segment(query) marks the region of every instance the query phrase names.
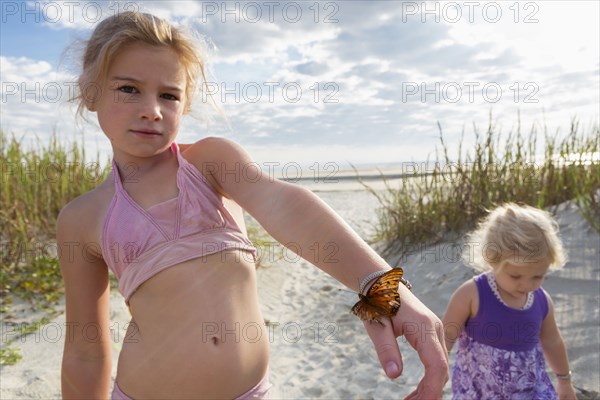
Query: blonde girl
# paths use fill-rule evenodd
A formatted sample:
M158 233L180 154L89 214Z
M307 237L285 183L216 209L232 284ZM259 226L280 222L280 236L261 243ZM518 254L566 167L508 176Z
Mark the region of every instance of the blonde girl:
M554 307L550 296L541 286L548 272L563 267L566 257L558 234L558 226L549 213L532 207L509 203L494 209L480 224L467 241L465 260L481 273L458 288L451 298L444 317L446 347L450 351L457 339L458 346L452 372L453 399L557 399L575 399L565 344L560 334L555 320ZM558 395L547 374L544 357L556 375L558 383Z
M268 365L268 336L258 303L255 270L255 248L245 234L240 206L253 216L276 240L303 248L334 243L339 249L336 262L316 258L319 252L302 251L306 259L355 291L366 277L391 268L323 202L309 190L265 176L257 169L255 174L232 175L231 171L247 170L257 164L238 144L223 138L208 137L191 144L175 143L183 115L190 111L192 99L204 82L204 60L184 30L150 14L126 12L101 20L89 39L83 58L83 70L79 80L81 109L96 113L100 126L113 148L112 174L98 187L67 204L58 217L57 240L62 249L60 263L65 285L67 325L71 328L66 339L62 367L62 389L64 399L108 398L111 384L111 348L109 323L109 269L114 273L132 316L118 361L112 399L196 399L269 398ZM396 338L402 334L406 323L422 327L425 332L406 332L409 343L417 350L425 366L425 376L409 398L439 398L448 373L441 321L402 284L397 290L403 302L399 311L379 324L364 323L382 365L390 379L400 376L403 366ZM223 327L222 332L237 326L257 329L252 341L215 332L213 326Z

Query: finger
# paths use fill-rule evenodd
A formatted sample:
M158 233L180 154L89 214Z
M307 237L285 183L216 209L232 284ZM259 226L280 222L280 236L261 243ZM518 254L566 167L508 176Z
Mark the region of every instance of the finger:
M405 400L421 399L432 400L441 400L443 392L443 384L441 387L433 385L430 379L426 373L423 378L418 385L414 392L413 392L406 397Z
M418 393L417 395L418 389L415 389L415 390L405 397L404 400L413 400L418 399Z
M374 345L376 351L380 362L386 374L390 379L394 379L401 375L403 368L402 356L396 340L396 336L393 330L390 319L382 319L384 325L374 322L364 321L365 328Z
M425 369L425 373L416 390L413 397L410 397L412 393L407 398L414 398L431 399L440 398L444 387L448 379L448 357L443 336L444 332L442 323L435 317L421 325L422 329L405 330L405 336L407 340L417 352L422 363Z
M431 376L426 373L422 379L415 390L406 396L404 400L415 400L419 399L432 400L442 399L443 389L447 380L443 380L443 384L439 387L432 383L438 378L431 378Z

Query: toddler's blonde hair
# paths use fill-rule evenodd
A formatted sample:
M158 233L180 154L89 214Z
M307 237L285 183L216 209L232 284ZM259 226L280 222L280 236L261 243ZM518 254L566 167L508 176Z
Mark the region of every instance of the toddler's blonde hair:
M463 259L475 269L482 272L490 270L493 265L500 265L507 261L512 264L524 266L545 257L549 260L551 270L559 269L563 267L566 261L566 255L561 241L558 235L558 224L549 212L529 206L506 203L494 209L481 221L476 229L468 237L463 255Z

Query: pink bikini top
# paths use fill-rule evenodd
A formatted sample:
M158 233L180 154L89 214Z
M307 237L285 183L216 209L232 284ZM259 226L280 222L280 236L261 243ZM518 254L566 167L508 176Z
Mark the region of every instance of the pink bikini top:
M250 261L256 261L256 249L224 206L222 201L206 178L180 154L177 144L173 143L170 149L178 158L177 185L179 192L177 197L157 204L145 210L132 199L123 187L115 161L112 162L115 186L115 193L105 218L101 240L103 258L116 277L119 283L119 289L128 305L131 296L140 285L158 273L170 267L185 261L230 249L243 250L251 254Z

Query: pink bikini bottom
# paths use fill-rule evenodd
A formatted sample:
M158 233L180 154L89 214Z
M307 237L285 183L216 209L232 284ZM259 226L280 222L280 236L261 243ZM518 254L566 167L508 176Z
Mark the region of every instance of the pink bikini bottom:
M271 386L269 382L268 375L268 371L260 382L250 389L244 393L234 399L235 400L264 399L269 399L269 393ZM134 400L127 395L121 391L115 380L114 388L111 397L112 400Z

